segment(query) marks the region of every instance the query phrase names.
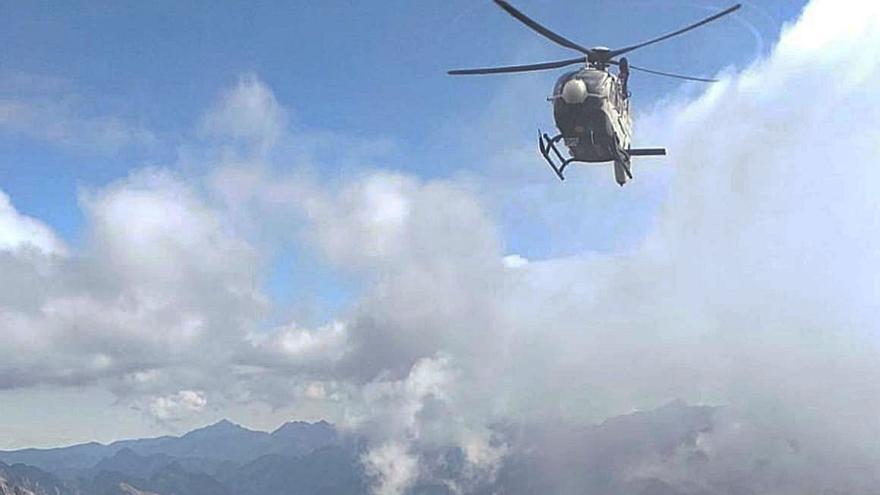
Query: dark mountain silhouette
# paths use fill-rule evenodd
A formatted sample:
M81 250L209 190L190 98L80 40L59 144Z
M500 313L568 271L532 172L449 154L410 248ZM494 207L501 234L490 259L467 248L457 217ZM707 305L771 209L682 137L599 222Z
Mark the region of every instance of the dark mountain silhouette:
M220 478L238 495L288 494L293 495L316 495L320 494L349 495L361 494L369 492L365 477L361 468L355 449L344 446L323 447L302 457L292 457L276 454L264 456Z
M164 495L232 495L231 491L225 485L208 475L201 473L191 473L176 463L172 463L154 472L148 479L116 472L101 471L90 479L81 479L76 483L79 493L93 495L117 495L135 493L152 493Z
M156 454L145 456L138 454L129 448L124 448L111 457L102 460L89 470L81 473L79 477L93 475L103 472L113 472L139 478L150 478L163 469L175 463L189 472L213 475L237 468L238 464L231 461L220 461L195 457L178 458L163 454Z
M11 465L0 462L0 495L76 495L76 493L55 476L51 474L34 467L21 464Z
M323 421L315 423L296 422L288 423L271 433L251 430L224 420L190 432L180 437L166 436L155 438L118 441L108 445L91 443L52 449L28 449L13 451L0 451L0 461L10 464L19 463L34 466L64 477L69 477L84 469L88 469L124 450L143 456L162 455L177 459L190 459L192 463L204 465L199 469L209 472L224 467L224 462L243 464L262 456L275 453L291 455L301 455L339 441L335 427Z
M190 432L180 437L166 437L144 440L128 440L114 443L109 446L116 450L127 448L141 455L162 454L178 458L190 457L221 461L246 462L275 447L271 435L265 432L251 430L223 419L223 421Z
M336 444L340 439L334 426L325 421L310 423L297 421L286 423L271 433L275 453L287 455L303 455L321 448Z
M340 436L330 423L289 423L271 433L253 431L225 421L180 436L118 442L109 445L89 444L58 449L28 450L0 453L1 459L29 459L41 464L36 466L0 464L0 495L349 495L369 493L371 481L360 461L365 452L363 439ZM714 495L732 493L762 493L755 481L767 463L743 464L738 475L696 483L669 475L677 471L691 474L704 472L713 460L701 445L701 439L725 423L720 408L692 407L676 401L659 409L612 418L601 424L575 426L550 421L536 424L495 426L497 437L505 442L507 454L493 476L475 477L462 450L438 448L416 452L421 460L418 480L406 495L450 495L454 493L523 495L535 493L613 495Z
M88 468L117 450L98 443L93 442L63 448L45 449L26 449L14 451L0 451L0 461L10 464L20 463L37 467L54 473L67 472Z

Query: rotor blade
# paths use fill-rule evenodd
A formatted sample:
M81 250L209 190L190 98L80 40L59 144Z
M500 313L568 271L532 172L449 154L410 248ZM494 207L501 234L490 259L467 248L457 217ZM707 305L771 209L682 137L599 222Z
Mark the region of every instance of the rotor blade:
M704 78L676 74L659 71L654 70L636 66L630 64L629 69L640 71L656 75L686 80L711 83L718 82L720 81L718 79Z
M742 4L737 4L727 9L686 27L665 35L638 44L610 51L608 57L615 57L643 47L659 42L684 33L706 24L731 13L739 9Z
M584 63L586 59L582 57L557 61L533 64L486 68L464 69L452 70L448 71L448 75L477 75L537 71L558 68L579 63Z
M524 14L504 0L493 0L498 5L512 16L523 23L536 32L562 46L578 51L587 55L591 55L592 51L552 31L538 23Z

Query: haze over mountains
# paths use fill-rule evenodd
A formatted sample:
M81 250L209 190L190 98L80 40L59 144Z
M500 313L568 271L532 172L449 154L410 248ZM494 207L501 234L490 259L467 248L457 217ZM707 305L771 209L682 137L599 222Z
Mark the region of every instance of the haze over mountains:
M37 494L118 494L155 493L165 495L219 495L235 493L280 493L281 486L289 482L300 487L298 493L362 493L363 486L354 484L358 470L353 448L341 440L333 426L325 422L310 423L290 422L270 433L251 430L225 420L180 436L118 441L108 445L91 443L53 449L29 449L0 453L4 470L0 475L9 486Z
M594 426L575 426L557 423L526 425L497 425L495 434L509 447L495 472L488 475L470 470L461 449L439 448L416 452L423 467L416 482L404 492L413 495L468 493L473 494L560 494L689 495L785 493L784 487L801 486L806 490L811 479L798 479L800 467L815 461L799 450L799 439L767 436L758 426L719 408L690 406L675 401L659 409L616 417ZM340 433L329 423L288 423L272 433L253 431L225 420L178 437L127 440L104 445L94 443L54 449L30 449L0 453L0 495L235 495L317 495L370 493L373 474L364 469L362 459L367 453L363 440ZM839 494L880 493L880 481L865 485L872 475L868 467L845 473L855 483L841 484ZM719 445L733 438L749 447L739 451Z

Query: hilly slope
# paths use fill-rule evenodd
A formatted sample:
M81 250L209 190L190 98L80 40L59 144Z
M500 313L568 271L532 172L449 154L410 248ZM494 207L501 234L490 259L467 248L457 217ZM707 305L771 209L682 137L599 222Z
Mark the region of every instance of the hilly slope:
M56 477L35 467L18 464L10 466L0 461L0 495L76 495L75 491L71 490L60 480Z
M54 449L26 449L14 451L0 451L0 461L10 464L20 463L34 466L62 477L71 477L125 451L142 456L163 456L176 459L190 459L185 463L192 467L199 463L207 473L223 467L225 463L243 464L268 454L301 455L338 442L338 434L333 426L325 422L310 423L298 422L287 423L271 433L251 430L224 420L178 437L172 436L118 441L110 444L89 443ZM125 462L123 458L117 462Z

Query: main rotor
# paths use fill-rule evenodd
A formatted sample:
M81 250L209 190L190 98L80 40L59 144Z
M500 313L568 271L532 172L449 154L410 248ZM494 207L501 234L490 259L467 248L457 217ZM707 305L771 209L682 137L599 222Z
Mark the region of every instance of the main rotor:
M678 30L643 42L616 49L612 49L602 46L587 48L576 43L545 27L518 10L505 0L494 0L496 4L512 16L539 34L564 47L581 53L582 55L576 58L533 64L510 66L468 69L462 69L447 71L451 75L475 75L509 73L536 71L559 68L581 63L593 67L603 69L610 65L626 64L625 59L617 60L614 59L630 52L668 39L683 34L731 13L739 9L742 4L738 4ZM718 80L668 73L628 64L630 69L667 77L704 82L716 82Z

